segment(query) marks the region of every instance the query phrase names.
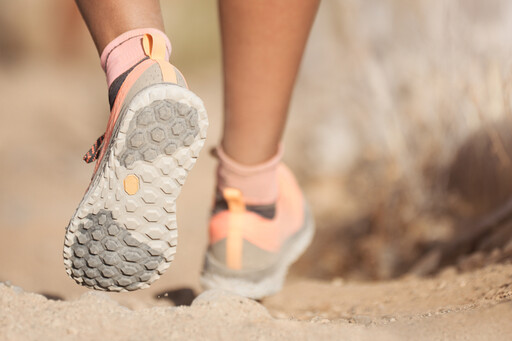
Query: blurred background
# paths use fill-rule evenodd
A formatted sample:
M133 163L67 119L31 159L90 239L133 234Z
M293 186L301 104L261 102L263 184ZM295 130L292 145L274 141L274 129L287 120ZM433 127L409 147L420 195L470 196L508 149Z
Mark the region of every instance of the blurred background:
M322 280L339 279L373 281L412 275L428 276L447 268L464 271L512 259L512 127L511 102L512 2L505 0L323 0L303 62L292 105L285 140L285 160L296 173L314 209L319 229L312 246L293 268L290 282L304 277ZM62 244L65 228L89 182L94 166L83 163L82 156L104 131L108 117L107 87L94 46L72 0L0 0L0 244L0 280L53 297L70 299L86 291L67 278L62 263ZM214 161L207 152L219 139L222 120L222 100L219 35L215 0L175 0L162 2L166 29L174 46L171 61L182 70L193 90L204 99L212 125L203 155L192 172L178 202L179 243L177 258L167 273L149 289L132 295L111 294L131 306L166 303L163 293L200 291L198 280L206 239L206 225L212 200Z

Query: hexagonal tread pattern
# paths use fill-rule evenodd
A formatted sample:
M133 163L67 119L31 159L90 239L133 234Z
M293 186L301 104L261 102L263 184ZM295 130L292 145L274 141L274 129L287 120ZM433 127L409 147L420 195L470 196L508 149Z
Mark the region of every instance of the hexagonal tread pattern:
M113 137L90 187L70 222L67 229L64 245L64 261L68 275L80 284L97 290L114 291L129 291L147 287L165 271L174 257L177 239L176 212L176 201L187 174L194 164L206 137L207 117L201 101L187 89L167 84L157 84L139 92L122 112L114 130ZM124 189L122 180L128 175L135 175L139 180L139 190L130 196Z
M155 264L159 265L165 261L160 250L152 249L148 244L139 242L133 232L122 228L112 217L111 211L101 210L96 214L90 214L85 218L92 223L92 227L86 229L84 222L80 224L76 234L76 242L70 246L74 257L71 267L72 273L81 278L87 286L99 289L120 291L120 289L133 290L138 288L138 283L144 282L155 275ZM154 227L148 232L154 237L161 237L164 232Z
M199 117L196 109L183 103L170 100L156 100L149 106L142 109L136 114L136 118L130 124L128 130L126 148L121 155L121 164L127 167L131 166L138 160L142 160L150 162L154 160L160 155L173 155L181 146L189 146L194 142L199 130L199 126L198 121Z

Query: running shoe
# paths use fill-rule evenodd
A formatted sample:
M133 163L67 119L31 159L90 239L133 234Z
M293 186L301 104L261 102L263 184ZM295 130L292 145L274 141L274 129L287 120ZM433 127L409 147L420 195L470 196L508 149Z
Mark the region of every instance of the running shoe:
M255 206L246 205L239 189L227 188L218 195L209 226L209 245L206 255L201 280L202 286L206 289L216 288L233 292L242 296L259 299L281 291L289 266L297 260L310 244L314 233L314 221L308 205L293 175L287 167L280 163L278 170L279 195L275 205Z
M146 288L163 274L173 260L177 244L176 199L205 142L208 123L206 111L200 98L189 90L181 73L165 60L165 41L160 37L147 34L143 38L143 47L147 57L126 73L114 101L105 134L99 138L84 158L87 162L96 161L92 180L66 230L63 255L66 271L77 283L93 289L108 291L129 291Z

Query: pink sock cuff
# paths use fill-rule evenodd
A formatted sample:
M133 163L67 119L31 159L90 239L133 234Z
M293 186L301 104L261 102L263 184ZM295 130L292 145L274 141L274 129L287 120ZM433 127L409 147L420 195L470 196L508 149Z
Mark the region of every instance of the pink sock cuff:
M142 29L137 29L128 31L117 37L106 46L102 52L100 57L101 65L107 76L107 82L109 87L114 80L123 73L145 57L145 54L142 45L142 38L144 34L160 35L160 36L164 37L166 44L166 59L168 60L170 56L172 48L169 40L165 33L157 29L151 28L146 28Z
M109 58L110 53L119 46L127 41L138 37L142 38L143 34L151 34L160 35L164 37L166 42L167 51L166 58L169 59L172 49L171 43L165 33L157 29L153 28L145 28L141 29L136 29L128 31L120 35L110 42L104 49L101 54L100 61L101 59L101 66L105 72L107 67L107 62ZM142 48L142 43L140 44L141 48Z
M247 204L260 205L275 203L278 195L278 189L277 168L281 161L283 153L283 149L280 144L277 154L269 160L263 163L252 166L248 166L242 165L229 157L219 145L216 149L219 161L217 172L217 186L221 191L226 188L235 188L240 190Z

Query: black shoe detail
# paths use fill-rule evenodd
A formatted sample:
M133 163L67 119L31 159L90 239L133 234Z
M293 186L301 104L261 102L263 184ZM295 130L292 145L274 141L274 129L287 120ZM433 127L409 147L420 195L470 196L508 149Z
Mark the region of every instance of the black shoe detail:
M130 68L114 80L111 84L108 91L109 93L109 100L110 110L112 110L112 108L117 97L118 92L125 80L129 73L138 65L149 58L150 57L145 57L135 64Z
M276 207L275 202L274 204L262 205L246 205L246 210L257 214L267 219L274 219L276 212ZM212 216L224 210L228 210L228 206L227 202L223 197L221 192L217 189L214 206L212 210Z

